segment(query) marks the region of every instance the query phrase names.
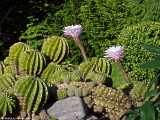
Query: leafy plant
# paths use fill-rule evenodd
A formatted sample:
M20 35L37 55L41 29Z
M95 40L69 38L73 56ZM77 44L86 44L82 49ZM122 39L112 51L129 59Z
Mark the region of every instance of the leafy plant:
M125 69L128 73L130 78L133 80L150 80L155 78L155 74L153 70L148 70L140 68L139 66L143 63L150 60L152 58L152 54L149 52L145 51L142 45L145 44L147 44L155 46L160 46L160 41L159 32L160 24L157 22L144 22L133 25L123 29L120 34L119 39L117 42L119 44L126 47L125 49L123 62L121 63L123 64Z

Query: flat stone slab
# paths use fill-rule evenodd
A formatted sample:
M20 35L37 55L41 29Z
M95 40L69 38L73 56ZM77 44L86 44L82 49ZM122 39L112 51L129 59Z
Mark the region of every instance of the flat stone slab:
M60 100L53 104L47 111L47 113L50 115L48 116L55 117L59 120L79 120L83 119L86 115L82 100L81 99L80 97L75 97L75 96L73 97L69 97L65 99Z

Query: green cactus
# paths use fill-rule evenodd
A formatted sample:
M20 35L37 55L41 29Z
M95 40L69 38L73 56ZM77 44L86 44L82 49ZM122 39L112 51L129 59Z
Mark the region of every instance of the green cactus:
M26 74L31 75L40 75L43 69L46 65L46 61L44 55L39 52L35 50L27 50L29 51L26 51L22 54L24 55L21 55L19 59L20 63L19 64L21 71L22 71Z
M53 37L49 37L48 39L44 41L42 48L42 50L41 50L43 54L50 58L50 60L54 61L52 62L60 63L63 59L65 56L65 55L69 53L69 47L67 42L65 38L56 36L51 36Z
M117 90L106 86L101 84L97 84L93 82L70 82L72 83L57 85L58 89L62 90L67 90L68 97L69 96L76 96L83 97L84 102L86 103L89 108L93 108L94 112L104 112L105 115L109 115L109 118L112 120L118 120L130 109L133 104L132 100L120 90Z
M109 61L108 61L104 58L92 58L90 61L86 61L80 64L79 68L82 74L82 77L85 81L88 75L89 78L91 78L93 77L89 77L91 76L87 74L92 73L97 73L97 75L100 75L101 73L106 74L106 78L110 76L111 74L111 65ZM104 76L102 75L101 77L103 78ZM97 79L96 77L95 79ZM94 79L90 79L92 80Z
M10 93L14 92L13 91L13 88L15 84L16 80L15 76L11 74L4 74L0 76L0 84L1 82L0 86L0 90L2 91L6 91Z
M135 106L141 106L144 102L145 93L150 89L149 86L149 84L143 81L134 81L132 82L133 86L133 87L130 92L130 95L135 102Z
M81 78L80 73L78 70L70 69L65 69L67 68L63 65L59 65L55 63L51 62L44 70L41 75L41 78L45 80L43 81L45 81L50 84L56 84L65 82L74 81L80 81Z
M0 75L4 74L4 70L5 66L3 62L0 61Z
M58 89L57 91L57 95L58 99L62 99L68 96L67 91L67 89Z
M26 113L27 112L29 115L32 111L32 113L35 113L39 111L39 109L43 107L47 100L48 95L48 91L47 86L41 79L30 76L27 76L23 77L19 77L19 80L16 82L15 89L14 88L16 96L21 96L26 97L27 109Z
M30 49L30 47L26 44L21 42L17 42L19 43L16 43L10 47L9 54L9 55L4 61L5 67L6 65L6 70L4 71L13 73L18 74L20 74L21 70L20 71L19 65L20 61L19 60L20 56L22 56L24 52L25 51Z
M113 89L108 87L102 86L104 85L100 85L96 87L95 87L93 91L93 99L95 106L101 107L104 108L107 113L108 113L109 119L114 120L118 120L127 112L128 112L131 107L132 103L132 102L127 95L125 95L122 91Z
M13 113L16 107L16 101L14 97L14 96L9 95L5 93L6 94L2 93L0 95L0 115L1 117L5 117L6 115L11 114Z

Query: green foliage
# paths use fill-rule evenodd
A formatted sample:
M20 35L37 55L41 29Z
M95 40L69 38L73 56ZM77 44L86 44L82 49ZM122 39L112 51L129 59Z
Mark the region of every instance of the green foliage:
M139 67L139 65L145 62L150 60L152 56L149 52L145 51L142 45L145 44L156 46L160 46L160 35L159 37L160 24L157 22L143 22L138 24L130 26L122 30L118 40L117 42L121 45L126 47L125 49L123 63L124 67L128 73L131 80L150 80L154 78L155 76L154 71L152 70L145 70Z
M14 113L14 111L16 108L16 101L14 97L14 96L9 95L2 93L1 92L0 99L0 115L1 117L5 117L6 115Z
M16 83L15 88L15 92L16 96L22 96L26 98L27 107L27 111L25 112L29 113L34 112L32 113L38 112L40 108L44 107L44 105L46 102L48 95L48 90L47 86L41 79L32 77L33 76L27 76L23 77L20 77L18 81Z
M69 47L67 42L65 38L56 36L51 36L53 37L46 38L48 39L44 41L42 48L42 50L41 50L43 54L50 58L50 60L54 61L52 62L60 63L64 58L67 53L68 55L69 49Z
M80 12L80 14L79 14L82 26L85 28L86 36L89 44L95 52L95 55L98 57L102 57L105 48L115 43L114 41L122 28L124 27L127 22L127 18L128 16L129 10L127 6L127 2L124 0L93 0L87 1L89 0L83 0L85 1L81 3Z
M24 51L23 53L24 54L20 56L19 59L20 62L19 65L21 72L29 75L40 75L43 69L46 65L46 61L44 55L38 51L34 50L26 50L28 51Z
M82 78L86 81L88 79L92 80L96 80L98 83L98 80L102 82L103 83L107 81L104 81L108 78L106 77L110 77L111 71L111 65L109 61L104 58L90 58L92 59L84 62L83 62L79 65L79 69L82 75ZM93 74L93 78L92 76Z
M159 22L160 20L160 1L158 0L144 0L145 11L144 20L150 20Z

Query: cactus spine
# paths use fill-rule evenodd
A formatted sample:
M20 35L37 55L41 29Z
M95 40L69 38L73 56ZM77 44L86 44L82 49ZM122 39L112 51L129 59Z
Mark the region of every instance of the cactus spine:
M16 96L22 96L26 98L27 107L27 111L26 111L29 115L31 112L34 113L38 112L39 108L44 107L42 106L46 103L48 95L48 90L46 85L41 79L32 77L30 76L26 76L24 77L20 77L18 81L16 82L15 89Z
M42 47L42 51L41 49L42 53L43 53L48 57L54 62L59 63L62 61L66 54L68 54L69 50L69 47L67 42L65 38L56 36L51 36L53 37L49 37L46 41L45 40Z

